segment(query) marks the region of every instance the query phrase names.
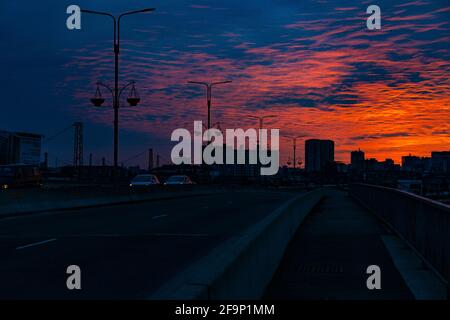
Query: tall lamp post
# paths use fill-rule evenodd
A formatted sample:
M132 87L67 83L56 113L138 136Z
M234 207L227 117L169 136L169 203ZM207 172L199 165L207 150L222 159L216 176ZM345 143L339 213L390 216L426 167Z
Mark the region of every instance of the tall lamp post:
M296 167L296 153L297 139L304 137L304 135L298 135L298 136L291 137L293 136L287 136L287 138L292 139L293 151L293 164L294 170Z
M269 118L273 118L277 117L274 115L256 116L251 115L247 115L248 119L249 118L255 119L259 121L259 133L257 139L257 152L259 152L260 148L261 139L262 131L264 124L264 120Z
M260 130L263 129L264 121L264 119L270 118L274 118L276 117L275 115L271 115L259 116L247 115L248 118L250 118L254 119L259 120L259 128Z
M112 94L113 98L114 120L114 166L116 170L118 167L118 124L120 100L120 96L123 90L132 85L130 95L127 100L130 106L136 106L140 100L136 92L134 81L129 82L119 89L119 64L120 42L120 24L122 17L129 15L154 11L154 8L146 8L146 9L131 11L123 13L117 17L111 14L103 12L82 9L81 12L91 14L107 16L113 19L114 27L114 41L113 46L115 61L115 76L114 87L113 89L101 83L97 83L97 88L95 97L91 101L96 107L100 107L105 100L101 97L100 86L106 87Z
M207 91L207 99L208 117L208 122L207 129L211 129L210 118L211 101L212 95L212 87L217 85L231 83L232 81L227 80L229 81L213 82L202 82L192 81L188 81L188 83L193 84L203 85L206 87Z

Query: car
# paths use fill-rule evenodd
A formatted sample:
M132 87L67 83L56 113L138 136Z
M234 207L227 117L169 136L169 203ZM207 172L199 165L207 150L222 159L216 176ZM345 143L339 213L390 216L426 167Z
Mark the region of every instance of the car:
M157 176L152 174L140 174L133 178L130 182L130 187L145 187L157 185L161 184Z
M173 175L175 176L170 176L165 182L164 184L167 185L190 185L195 184L188 176L184 175Z

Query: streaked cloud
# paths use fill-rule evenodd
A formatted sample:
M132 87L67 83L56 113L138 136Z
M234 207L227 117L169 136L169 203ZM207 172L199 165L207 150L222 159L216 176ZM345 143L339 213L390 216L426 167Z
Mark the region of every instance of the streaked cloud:
M232 84L215 88L213 95L213 121L221 121L223 127L256 125L253 120L244 118L243 114L276 114L278 118L268 123L272 126L281 128L284 135L304 134L311 138L330 138L336 141L337 160L349 161L349 150L361 148L371 157L400 159L405 154L427 155L433 150L449 149L450 115L450 51L450 7L447 1L378 1L382 14L382 29L378 31L366 30L366 4L359 1L306 1L282 0L268 3L257 1L172 1L155 3L159 11L143 22L129 22L129 30L125 31L121 59L121 79L136 79L143 104L137 109L123 109L121 121L125 129L150 136L163 142L168 141L171 130L192 121L205 118L204 88L186 84L188 80L233 80ZM71 99L70 113L92 123L106 125L111 123L111 113L90 108L87 103L97 80L111 81L112 54L108 34L96 33L94 38L82 38L83 47L64 47L64 55L68 57L60 69L63 78L57 93ZM289 141L282 142L283 163L291 152ZM94 20L90 20L85 34L92 33Z

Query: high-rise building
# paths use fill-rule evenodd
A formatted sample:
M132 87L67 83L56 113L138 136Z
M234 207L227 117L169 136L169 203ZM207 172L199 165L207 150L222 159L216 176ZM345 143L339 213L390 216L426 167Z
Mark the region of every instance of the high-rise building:
M325 166L329 163L334 161L334 141L330 140L309 139L305 141L305 168L307 172L320 172L324 170Z
M351 152L351 170L354 171L363 171L364 169L365 157L365 153L359 149L359 150Z
M9 132L0 130L0 164L28 164L39 165L41 160L40 158L41 154L41 144L42 136L37 134L18 132Z

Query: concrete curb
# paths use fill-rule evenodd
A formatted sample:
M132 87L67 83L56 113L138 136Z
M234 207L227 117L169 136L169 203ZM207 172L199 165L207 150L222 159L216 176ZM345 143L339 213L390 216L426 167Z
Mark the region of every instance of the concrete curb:
M314 206L323 198L323 190L316 190L295 197L284 204L261 221L238 235L226 241L214 249L211 253L185 269L148 298L156 300L187 300L200 299L223 300L260 299L264 292L266 287L271 280L282 258L286 248L301 223Z
M218 192L197 192L181 193L170 193L157 195L141 194L130 194L116 197L112 199L108 197L81 199L77 199L65 201L44 201L36 203L24 203L18 202L12 205L5 206L0 208L0 219L9 217L34 214L38 213L49 212L84 209L109 206L114 205L124 205L132 203L139 203L163 200L178 199L216 194Z

